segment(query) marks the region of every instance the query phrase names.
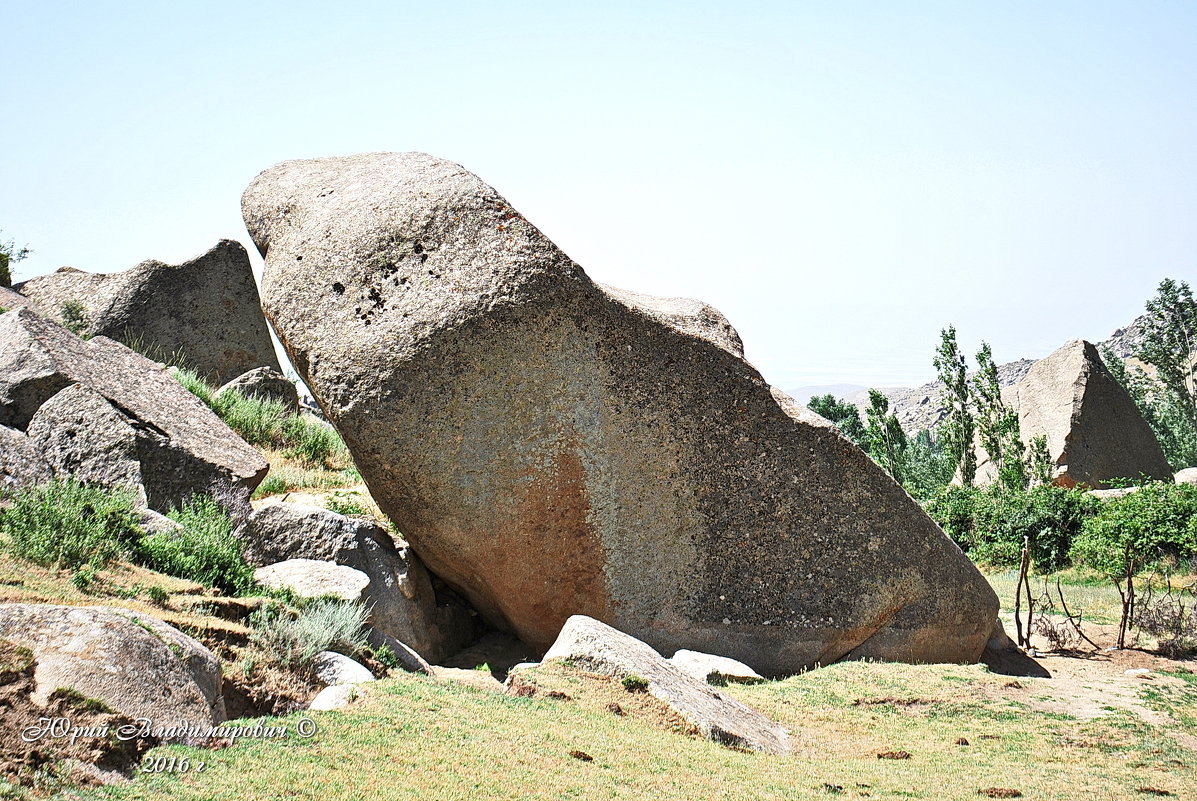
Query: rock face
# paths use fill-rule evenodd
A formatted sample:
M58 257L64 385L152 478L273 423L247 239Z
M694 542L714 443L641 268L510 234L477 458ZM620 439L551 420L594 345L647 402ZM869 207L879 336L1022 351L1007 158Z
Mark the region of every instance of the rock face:
M566 623L557 639L544 657L545 662L556 659L570 660L577 668L620 678L638 677L647 681L647 692L665 703L710 739L723 744L776 754L788 754L790 747L787 731L760 713L721 693L681 670L643 642L588 617L574 615Z
M465 608L449 603L439 603L431 579L421 562L406 546L398 547L386 530L371 522L351 519L322 508L288 503L276 503L255 511L237 535L246 545L246 559L254 564L304 560L318 560L358 571L368 579L361 598L372 607L370 621L372 626L393 638L405 643L427 659L437 661L467 644L473 632L473 621Z
M0 496L6 491L23 488L47 482L52 479L53 475L39 448L23 432L0 425Z
M100 337L85 341L25 308L0 315L0 424L30 433L58 476L82 470L82 478L120 483L140 478L150 508L165 512L192 494L231 487L247 497L267 473L268 464L207 407L156 364L116 342Z
M226 719L221 687L221 668L215 656L200 643L155 618L112 607L83 607L29 604L0 604L0 637L32 650L36 661L34 702L43 703L59 687L71 688L85 696L103 701L112 709L131 718L148 718L158 726L175 726L181 723L205 729Z
M849 657L929 661L973 661L984 647L998 601L980 574L897 484L823 420L769 387L742 355L728 321L707 305L652 299L599 286L490 187L458 165L423 154L376 154L280 164L257 177L242 197L246 224L265 258L264 307L297 369L349 446L373 496L425 562L495 624L509 628L532 646L548 647L570 614L584 614L610 623L669 653L682 647L729 655L767 674L783 674Z
M1045 435L1054 467L1053 484L1070 487L1082 484L1094 489L1105 489L1108 478L1136 478L1142 473L1157 479L1168 479L1173 475L1156 438L1129 395L1106 368L1095 345L1076 339L1034 364L1021 382L1003 391L1003 401L1019 412L1020 434L1024 444L1036 436ZM982 451L978 460L977 483L983 485L996 480L996 471Z
M261 366L235 378L219 388L218 395L227 391L236 391L248 397L253 397L266 401L275 401L283 404L293 413L299 413L299 399L296 387L277 370Z
M237 241L223 240L200 256L176 266L150 260L122 273L96 274L65 267L55 273L26 281L18 288L44 316L59 322L64 304L75 302L85 307L87 332L128 343L138 340L160 360L181 353L184 362L218 386L256 367L280 368L260 306L259 297L247 253Z

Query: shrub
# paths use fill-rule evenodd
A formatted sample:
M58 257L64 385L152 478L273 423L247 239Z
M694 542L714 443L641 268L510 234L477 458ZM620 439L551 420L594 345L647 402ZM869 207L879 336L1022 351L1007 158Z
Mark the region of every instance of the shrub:
M132 493L125 491L111 491L67 479L19 491L12 499L11 507L0 512L0 531L7 535L7 545L13 555L39 564L63 569L76 570L85 565L101 567L113 559L128 556L141 535Z
M60 313L63 327L80 337L87 338L87 330L90 324L86 308L81 302L74 300L69 300L62 305Z
M1197 487L1166 482L1149 482L1136 491L1104 503L1096 515L1087 521L1073 548L1073 558L1112 578L1125 578L1170 561L1174 562L1193 558L1197 553Z
M1136 491L1105 503L1097 514L1086 521L1072 548L1073 559L1102 573L1114 583L1122 597L1122 612L1117 646L1125 647L1125 635L1135 613L1136 602L1134 578L1145 570L1169 566L1173 562L1192 558L1197 552L1197 487L1166 482L1149 482Z
M360 501L360 494L356 492L350 492L336 491L325 500L325 507L329 510L345 516L361 516L368 515L369 511Z
M302 668L308 665L318 653L328 650L336 650L352 654L365 649L366 643L364 628L369 612L363 604L331 599L319 599L303 606L297 613L281 604L268 604L251 615L251 623L254 628L253 638L273 660L283 667Z
M621 684L626 691L634 693L639 692L646 692L649 687L649 682L644 678L635 674L631 674L621 679Z
M1058 570L1067 565L1073 540L1080 532L1084 522L1096 512L1101 503L1081 490L1046 485L1020 491L995 486L982 490L963 487L948 487L928 504L927 511L953 540L976 561L995 566L1012 566L1018 564L1025 537L1029 542L1031 556L1037 571L1046 573Z
M195 496L180 509L172 509L168 516L182 525L181 529L150 534L142 539L139 549L139 557L147 566L164 573L196 581L232 594L245 593L254 586L253 569L244 560L242 543L232 534L232 525L226 512L215 500L207 496Z

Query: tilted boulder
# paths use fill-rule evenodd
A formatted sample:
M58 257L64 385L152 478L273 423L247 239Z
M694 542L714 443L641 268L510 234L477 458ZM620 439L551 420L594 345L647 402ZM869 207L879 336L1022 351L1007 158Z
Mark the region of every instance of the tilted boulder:
M245 545L245 556L251 564L264 565L315 560L355 569L369 579L360 597L371 607L370 623L374 628L406 644L428 660L437 661L466 645L474 630L470 614L460 605L439 602L432 581L420 560L404 544L398 546L387 531L373 522L346 517L322 508L282 502L267 505L255 511L236 534Z
M154 617L115 607L84 607L13 603L0 605L0 638L31 649L36 660L34 701L42 705L58 687L73 689L86 697L98 699L117 712L134 719L147 718L157 727L174 727L182 724L203 729L226 720L220 663L204 645ZM204 738L177 737L182 741L200 741Z
M265 367L260 367L240 375L219 388L217 395L230 391L235 391L247 397L251 397L266 401L272 401L284 404L291 413L297 414L299 410L299 398L296 386L277 370Z
M665 704L708 738L722 744L775 754L787 754L790 749L788 734L784 728L757 711L723 694L664 658L647 644L600 622L584 616L572 616L566 623L557 639L544 656L544 663L559 659L576 668L622 679L640 679L646 683L645 690Z
M22 432L0 425L0 499L7 492L48 482L54 477L41 449Z
M160 359L181 356L182 361L218 386L256 367L280 368L262 311L248 255L240 242L223 240L202 255L176 266L150 259L124 272L105 274L90 273L68 267L22 283L19 288L43 316L61 321L65 304L79 303L84 312L83 329L88 333L130 343Z
M943 661L974 661L984 647L998 604L993 591L968 560L894 481L825 421L771 388L741 355L738 338L724 318L707 305L655 299L599 286L490 187L458 165L423 154L372 154L283 163L257 176L242 198L245 221L266 262L263 305L300 375L344 438L373 496L430 569L467 597L481 613L535 647L546 648L573 613L600 619L669 653L683 647L728 655L772 676L849 658Z
M1036 436L1046 436L1053 472L1052 484L1069 487L1083 484L1093 489L1105 489L1107 480L1115 478L1137 479L1142 473L1151 478L1169 480L1173 472L1151 428L1143 418L1132 398L1106 367L1095 345L1076 339L1035 363L1020 382L1002 391L1003 401L1019 413L1020 437L1026 445ZM978 449L977 485L986 485L996 480L996 468L982 449Z
M165 512L192 494L230 488L247 497L267 473L269 464L205 405L170 376L160 366L117 342L101 337L84 340L25 308L0 315L0 425L31 432L60 475L79 465L88 479L108 469L112 475L131 476L138 470L130 462L136 459L149 507ZM87 444L72 447L69 440L77 435ZM107 469L100 463L109 456L114 461ZM102 454L92 448L112 447ZM48 449L59 451L52 458Z

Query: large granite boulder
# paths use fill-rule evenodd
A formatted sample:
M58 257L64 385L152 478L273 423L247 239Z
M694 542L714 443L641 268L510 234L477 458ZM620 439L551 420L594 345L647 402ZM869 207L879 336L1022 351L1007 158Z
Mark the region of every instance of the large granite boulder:
M39 447L22 432L0 425L0 500L7 492L49 482L53 478L53 474Z
M0 315L0 425L28 432L58 476L80 472L79 478L115 484L140 479L149 507L164 512L194 493L230 490L247 497L267 473L268 463L197 398L153 362L117 342L101 337L85 341L28 309L19 309Z
M610 676L622 680L642 680L645 691L664 703L706 737L721 744L774 754L787 754L790 750L789 737L785 729L757 711L708 686L705 676L701 681L677 665L665 659L647 644L600 622L584 616L570 617L556 640L544 656L544 662L563 660L571 667Z
M84 310L86 332L128 343L138 342L138 348L160 359L181 355L182 361L218 386L256 367L280 368L263 314L248 255L240 243L223 239L206 253L176 266L151 259L120 273L98 274L65 267L52 274L35 278L18 285L21 293L30 300L41 314L58 322L67 303L78 303Z
M974 566L894 481L828 423L770 387L745 360L729 323L708 305L650 298L599 286L490 187L458 165L419 153L379 154L283 163L257 176L242 198L245 221L266 262L263 305L301 376L346 441L373 496L428 567L464 595L494 624L509 628L534 647L546 648L573 613L600 619L667 652L688 648L730 656L765 674L785 674L846 658L945 661L974 661L984 646L999 603Z
M371 607L370 624L377 630L408 645L426 659L436 662L467 645L473 633L473 620L464 606L438 598L432 580L418 557L403 543L397 544L385 529L370 521L349 518L318 507L282 502L261 506L236 533L245 545L245 556L251 564L275 567L265 575L275 576L285 564L298 569L319 562L324 573L334 573L328 566L349 570L369 580L360 589L360 598Z
M30 649L36 661L34 701L42 705L57 688L68 688L104 702L113 710L134 719L147 718L157 727L177 727L181 724L203 730L226 720L220 663L204 645L158 619L126 609L107 607L84 607L15 603L0 605L0 638ZM181 736L165 738L197 742L205 738Z
M238 376L219 388L217 395L232 391L261 400L282 403L292 414L299 414L299 398L296 386L277 370L266 367L259 367Z
M1001 392L1006 404L1019 412L1020 436L1025 444L1037 436L1046 436L1053 467L1053 484L1067 486L1085 485L1093 489L1105 489L1107 480L1115 478L1138 478L1142 473L1154 479L1169 480L1173 474L1157 439L1128 393L1108 370L1094 344L1076 339L1034 364L1021 381ZM996 469L979 446L976 483L983 486L996 480Z

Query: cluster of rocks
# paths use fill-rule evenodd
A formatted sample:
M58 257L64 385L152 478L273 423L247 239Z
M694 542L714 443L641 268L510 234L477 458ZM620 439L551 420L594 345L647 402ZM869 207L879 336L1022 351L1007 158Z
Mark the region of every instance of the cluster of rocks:
M902 488L832 426L768 384L744 358L740 338L722 314L702 302L655 298L598 284L486 184L457 164L410 152L283 163L257 176L241 200L246 224L265 260L263 309L326 416L342 435L374 499L409 540L400 542L376 524L284 501L247 511L237 532L261 582L308 596L330 595L369 604L372 642L387 646L407 668L420 671L466 645L475 633L475 614L537 650L611 676L642 678L650 692L709 738L775 754L789 749L785 731L709 686L708 680L760 680L846 659L974 662L990 640L999 604L987 581ZM133 337L167 353L181 351L200 374L249 394L293 401L281 385L243 250L224 241L211 252L176 268L153 261L113 277L65 271L21 285L22 301L0 317L0 464L6 484L22 486L60 475L136 490L146 506L160 511L220 484L247 496L267 472L266 462L161 367L109 337ZM222 713L199 652L145 620L137 647L147 687L189 685L196 720L217 720ZM33 643L53 666L47 642L80 612L0 608L0 637ZM329 690L317 706L341 706L370 676L343 655L325 654L317 662ZM54 322L67 300L83 305L92 339L80 339ZM126 629L127 613L92 609L98 638ZM97 679L86 691L125 704Z

